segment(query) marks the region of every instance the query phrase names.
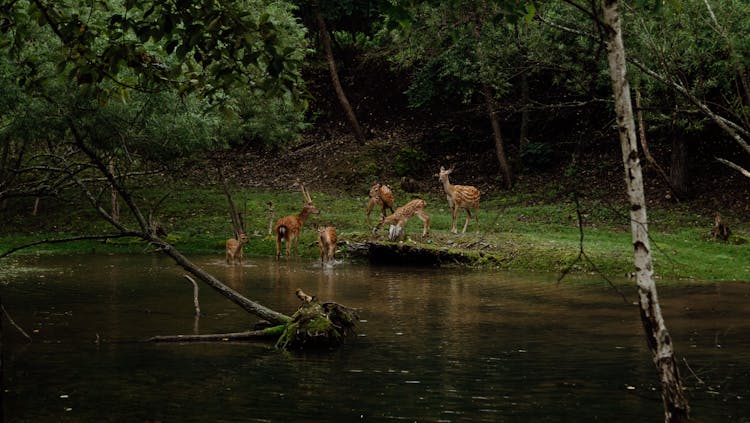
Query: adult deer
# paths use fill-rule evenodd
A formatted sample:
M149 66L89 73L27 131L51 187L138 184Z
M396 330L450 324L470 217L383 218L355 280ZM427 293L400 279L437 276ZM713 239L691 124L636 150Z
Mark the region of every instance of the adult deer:
M243 245L249 242L247 235L244 231L238 233L237 238L231 238L226 241L226 263L228 264L235 265L238 261L241 266L242 265L243 253Z
M370 224L370 215L372 208L376 205L381 208L381 216L386 216L386 209L390 209L390 212L393 213L394 199L392 191L388 185L376 183L371 188L369 194L369 200L366 212L368 225Z
M452 210L452 225L451 232L457 235L457 219L459 211L462 209L466 210L467 215L462 233L465 233L471 216L471 210L474 209L475 218L478 225L478 211L480 200L480 191L476 188L472 186L456 185L452 185L449 180L449 175L455 168L446 169L441 165L440 172L437 176L443 185L449 205Z
M335 226L324 226L315 228L318 234L317 240L320 250L321 263L324 264L333 262L337 244L337 234Z
M392 241L400 237L406 224L411 217L416 216L423 222L423 231L422 236L426 236L429 231L430 216L425 213L426 202L422 199L414 199L403 206L398 208L394 213L388 216L382 216L378 224L373 230L373 234L384 224L390 224L388 239Z
M305 204L301 212L297 215L292 215L283 217L278 220L274 228L274 232L276 235L276 257L279 258L281 253L281 245L282 241L286 241L286 253L287 257L291 257L291 244L293 243L298 256L299 255L298 246L301 229L309 215L314 214L320 214L319 210L314 206L312 200L302 184L300 182L299 185L305 200Z

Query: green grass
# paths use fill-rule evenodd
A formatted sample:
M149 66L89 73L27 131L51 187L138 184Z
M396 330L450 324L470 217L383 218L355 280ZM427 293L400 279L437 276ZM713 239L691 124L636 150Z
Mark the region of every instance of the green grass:
M557 273L575 263L574 271L590 272L596 269L612 277L620 277L632 271L632 242L626 209L593 201L581 203L584 220L584 251L593 264L586 261L575 262L580 250L580 234L575 206L569 202L550 203L516 194L483 197L479 227L472 221L466 234L450 235L451 216L443 195L422 195L428 202L426 211L431 217L431 234L423 240L421 236L421 221L415 218L409 221L406 230L410 240L429 248L461 251L475 258L474 265ZM737 244L720 242L709 238L713 219L683 210L651 210L650 215L651 242L656 272L658 277L704 280L733 280L750 281L750 244L741 242L747 240L750 228L747 222L730 221ZM232 234L226 198L216 186L197 187L193 184L177 182L157 185L144 185L134 194L145 213L152 212L169 234L168 240L185 253L224 255L224 242ZM0 251L38 239L113 232L80 197L64 200L44 199L38 216L30 216L31 201L9 203L1 216L6 223L0 230ZM372 238L364 216L368 192L337 196L313 191L312 196L321 213L308 219L300 241L300 253L306 257L318 257L313 224L335 224L341 241L359 241ZM268 201L274 202L276 218L299 212L303 203L298 191L278 192L250 189L234 189L233 196L238 208L243 214L250 239L244 254L268 256L275 254L275 243L268 231L269 224ZM143 242L131 239L114 239L107 242L90 241L38 246L22 252L72 253L76 252L139 253L151 250ZM412 196L396 191L397 204L404 204ZM155 210L150 209L166 194L168 198ZM371 218L376 223L379 212L373 211ZM382 238L388 228L379 230L378 238ZM132 220L122 217L126 225L133 225ZM459 231L464 222L460 216Z

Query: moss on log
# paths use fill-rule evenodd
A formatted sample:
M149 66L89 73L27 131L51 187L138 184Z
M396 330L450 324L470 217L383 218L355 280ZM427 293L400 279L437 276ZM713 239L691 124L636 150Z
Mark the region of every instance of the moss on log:
M288 350L316 349L336 347L342 343L346 337L354 333L354 328L358 317L353 309L334 303L326 303L320 304L316 298L303 293L301 290L297 290L297 294L303 302L300 308L293 314L291 322L287 324L283 334L279 338L276 344L276 348Z
M472 265L488 260L492 261L494 257L485 253L455 250L445 248L431 247L424 244L367 241L349 248L349 253L354 256L365 257L373 264L382 265L401 265L438 267L451 264Z

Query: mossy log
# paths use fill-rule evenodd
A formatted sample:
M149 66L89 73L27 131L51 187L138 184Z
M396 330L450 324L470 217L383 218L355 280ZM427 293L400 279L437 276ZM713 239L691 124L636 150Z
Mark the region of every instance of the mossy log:
M306 294L298 288L297 295L302 301L302 305L292 316L291 320L283 324L262 328L251 331L218 334L155 336L146 341L151 342L232 342L264 340L276 340L275 344L276 348L287 350L318 349L332 348L340 345L348 336L353 334L358 317L353 309L333 302L319 303L315 297Z
M480 252L473 254L464 251L433 247L428 247L419 244L367 241L354 245L350 245L348 251L350 255L367 258L370 263L380 265L401 265L438 267L442 265L453 264L472 264L480 260L492 260L491 256Z
M335 347L341 344L347 336L353 334L355 325L358 318L353 309L331 302L320 304L316 298L308 295L299 289L296 293L303 303L299 309L293 314L291 323L287 324L283 333L279 338L276 344L276 348L288 350L317 349Z

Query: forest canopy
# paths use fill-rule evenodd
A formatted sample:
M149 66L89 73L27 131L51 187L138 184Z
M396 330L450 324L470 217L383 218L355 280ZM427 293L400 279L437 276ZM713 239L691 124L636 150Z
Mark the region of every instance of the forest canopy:
M439 114L468 138L488 139L497 156L495 169L504 185L511 187L516 174L546 167L573 151L607 142L612 132L601 124L613 119L603 34L592 22L600 6L573 1L371 2L294 2L250 0L222 2L202 1L70 1L14 0L0 5L0 92L1 118L0 199L20 195L50 195L70 183L70 152L75 139L95 148L123 174L156 165L172 165L194 154L246 145L281 146L295 141L303 131L323 120L344 120L338 106L320 101L335 90L320 71L325 67L322 28L330 35L332 63L342 73L342 93L348 92L366 128L381 126L376 110L405 96L411 114ZM633 89L637 92L652 148L669 152L669 183L676 196L690 196L692 164L717 158L745 173L750 159L748 106L750 87L746 66L750 45L746 37L750 4L739 0L716 2L694 0L667 2L636 1L624 3L625 39L629 53ZM432 148L415 139L411 154L416 157ZM392 74L367 87L367 72ZM384 99L355 93L377 90ZM396 81L393 87L378 85L384 81Z

